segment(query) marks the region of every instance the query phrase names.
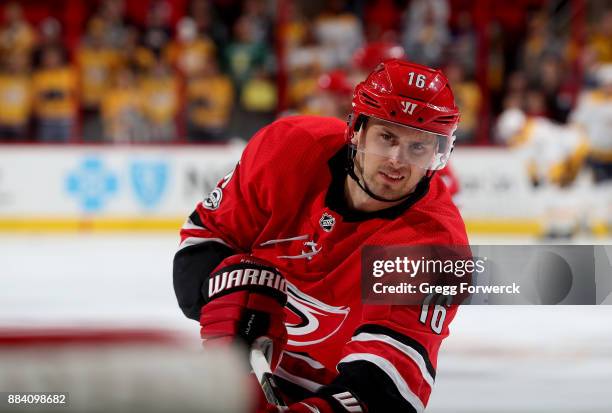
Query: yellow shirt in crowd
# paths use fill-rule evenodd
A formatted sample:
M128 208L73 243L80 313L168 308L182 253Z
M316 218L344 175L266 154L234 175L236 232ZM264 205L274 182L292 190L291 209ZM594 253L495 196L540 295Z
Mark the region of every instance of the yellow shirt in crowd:
M112 121L117 119L123 115L132 112L141 113L142 109L142 99L137 89L133 88L122 89L118 88L113 88L106 93L102 101L102 115L104 119Z
M307 100L318 92L318 76L306 76L300 77L296 76L290 85L289 90L289 94L291 102L294 106L299 107L305 104Z
M28 75L22 75L0 74L0 124L4 125L21 126L27 123L31 112L31 83Z
M189 118L192 124L206 128L212 128L225 127L229 119L233 102L234 89L231 81L228 76L219 75L214 77L194 79L187 84L187 97L190 108Z
M146 71L152 68L156 62L156 58L153 52L145 47L140 47L140 46L133 49L125 49L119 51L119 66L124 67L128 67L136 70L137 71Z
M15 54L29 54L35 46L36 40L36 34L33 28L28 23L22 23L12 27L2 27L0 30L0 54L10 55Z
M77 76L74 70L69 67L61 67L63 68L41 70L33 75L33 92L36 112L39 117L44 118L71 118L76 114L77 106L77 100L76 96L77 86Z
M174 66L187 76L194 76L209 60L214 59L216 49L214 43L209 39L203 37L192 42L186 43L174 42L169 45L165 52L165 57L170 64Z
M102 116L104 123L105 134L107 138L116 141L129 140L137 140L142 138L142 136L134 135L142 132L141 128L142 124L141 120L142 110L142 99L137 88L113 88L106 93L102 101L101 108Z
M461 115L461 121L459 124L459 129L469 133L470 132L476 132L477 125L481 102L481 94L478 86L476 83L467 81L468 82L461 82L457 85L453 85L453 90Z
M596 34L589 40L589 45L597 54L597 60L602 63L612 63L612 40L608 37L601 34Z
M277 105L277 90L275 85L271 80L260 78L252 78L246 82L242 89L240 100L242 105L246 110L254 112L273 112Z
M112 78L113 71L116 67L118 62L118 57L116 52L110 49L97 49L86 47L82 47L77 53L76 59L79 67L82 104L86 107L96 107L100 104L103 94L110 85Z
M179 107L178 94L178 80L174 77L161 78L151 77L147 77L142 80L141 85L144 115L155 124L165 124L169 122L173 122Z

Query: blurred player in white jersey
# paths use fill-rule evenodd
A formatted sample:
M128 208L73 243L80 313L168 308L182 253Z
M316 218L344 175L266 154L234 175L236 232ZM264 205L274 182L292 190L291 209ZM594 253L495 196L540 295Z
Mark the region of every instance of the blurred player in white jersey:
M571 115L571 120L582 128L588 139L590 148L588 156L588 163L592 170L595 184L593 196L593 203L592 214L590 218L592 228L596 232L612 229L612 85L612 64L607 64L600 67L597 74L598 88L583 93L579 100L575 110Z
M588 150L587 140L578 128L556 124L546 118L538 116L529 117L520 108L509 108L502 113L498 120L496 130L498 139L511 146L522 148L527 161L528 173L533 184L546 192L546 202L543 219L545 235L549 237L571 237L579 230L582 209L581 200L571 188L574 181L582 166Z

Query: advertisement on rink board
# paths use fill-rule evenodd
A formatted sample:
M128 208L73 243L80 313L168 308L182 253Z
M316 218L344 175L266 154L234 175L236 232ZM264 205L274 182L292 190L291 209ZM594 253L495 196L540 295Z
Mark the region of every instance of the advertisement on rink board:
M0 164L0 209L5 206L8 206L11 202L11 194L6 190L6 186L5 182L6 180L5 175L6 175L5 171Z
M453 154L451 165L460 182L461 188L456 203L460 204L463 216L475 218L480 216L489 217L530 218L534 212L533 196L534 192L526 172L526 162L520 151L510 151L506 148L458 148Z
M128 146L106 147L95 146L45 147L17 146L5 148L0 153L0 227L8 230L31 227L60 229L84 223L102 222L110 228L174 229L183 222L185 214L208 195L222 178L234 168L244 146L240 143L227 146ZM534 222L542 213L546 195L533 188L529 180L521 152L486 148L458 148L453 155L452 166L460 181L461 192L455 200L469 228L489 232L522 229L529 231L529 222Z
M147 219L153 226L162 222L181 224L180 218L188 212L212 190L220 178L233 169L240 156L243 145L232 146L180 147L98 147L91 146L47 147L16 146L4 149L0 154L0 223L9 228L38 223L43 226L99 219L109 222L116 220L126 223L139 221L146 225Z

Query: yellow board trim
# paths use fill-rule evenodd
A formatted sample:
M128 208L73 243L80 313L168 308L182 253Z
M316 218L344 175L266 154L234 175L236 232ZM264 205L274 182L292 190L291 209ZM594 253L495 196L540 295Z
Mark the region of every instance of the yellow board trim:
M472 219L466 219L465 222L468 234L496 234L519 235L523 235L542 236L544 232L544 227L538 220L516 219L507 219L503 220L497 219L480 220Z
M607 224L603 221L598 221L593 223L592 224L592 233L597 237L603 238L611 234L612 232L612 228L609 228Z
M46 218L42 219L0 218L0 233L74 233L83 232L110 233L133 232L171 232L178 233L184 222L184 218L75 218ZM466 219L465 223L468 234L511 235L528 235L538 237L544 235L544 226L540 221L525 219ZM596 236L605 236L611 232L604 223L600 223L593 229Z
M152 232L169 231L178 232L184 222L184 218L178 218L174 219L166 218L83 218L55 218L33 219L12 219L0 218L0 232L28 232L49 233L84 232Z

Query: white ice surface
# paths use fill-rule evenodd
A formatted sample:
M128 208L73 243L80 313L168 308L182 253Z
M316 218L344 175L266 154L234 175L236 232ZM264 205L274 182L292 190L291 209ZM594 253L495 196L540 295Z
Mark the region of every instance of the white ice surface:
M109 235L64 235L60 236L38 235L34 236L14 235L0 237L0 326L44 326L92 324L113 327L118 325L197 330L197 324L185 318L176 303L172 285L172 259L178 243L178 236L145 234L125 236Z
M451 326L451 334L440 350L436 383L427 411L432 413L491 412L561 413L566 412L612 412L612 306L524 307L464 306ZM184 317L177 306L173 291L171 274L172 258L179 238L168 234L152 235L0 235L0 327L48 327L63 326L148 327L178 330L198 340L198 324ZM477 239L475 243L507 243L496 239Z

